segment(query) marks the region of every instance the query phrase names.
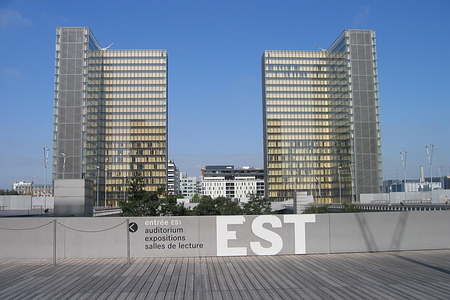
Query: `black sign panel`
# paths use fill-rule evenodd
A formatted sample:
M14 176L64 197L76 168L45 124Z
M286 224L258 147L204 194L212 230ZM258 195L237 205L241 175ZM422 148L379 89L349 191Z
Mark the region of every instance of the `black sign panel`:
M129 231L133 233L137 231L138 230L138 226L135 222L131 222L130 224L129 222L129 228L128 226Z

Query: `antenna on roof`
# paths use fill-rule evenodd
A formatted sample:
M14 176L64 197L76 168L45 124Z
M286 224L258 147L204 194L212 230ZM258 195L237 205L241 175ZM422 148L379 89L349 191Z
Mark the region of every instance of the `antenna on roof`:
M110 45L104 48L99 49L103 51L104 51L109 49L113 44L112 42Z

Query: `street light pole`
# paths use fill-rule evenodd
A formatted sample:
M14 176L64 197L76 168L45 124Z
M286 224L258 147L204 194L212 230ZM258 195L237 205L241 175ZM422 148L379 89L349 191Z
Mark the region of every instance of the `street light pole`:
M126 190L125 192L126 184L126 177L124 174L123 179L123 200L125 204L126 201Z
M105 198L104 205L106 208L107 196L107 182L106 184L107 178L107 169L105 165L105 180L104 184L105 194Z
M404 171L404 199L406 202L406 169L407 153L406 151L405 151L400 152L400 153L402 164Z
M45 145L43 148L44 156L44 210L46 209L47 197L46 191L47 179L47 175L48 157L48 149Z
M434 146L433 144L428 144L430 145L426 145L426 151L430 166L430 184L431 202L432 200L432 195L433 197L432 191L433 189L432 184L433 186L432 168L432 162Z
M96 168L97 170L97 181L96 179L97 183L96 181L97 188L97 192L96 195L97 193L96 200L96 206L99 207L99 176L100 168L97 164Z
M342 197L341 182L341 178L340 174L341 166L338 166L338 173L339 189L339 196L340 204L342 204Z
M65 171L66 157L65 153L63 153L65 152L61 153L61 155L63 159L63 166L62 179L64 179L65 175Z

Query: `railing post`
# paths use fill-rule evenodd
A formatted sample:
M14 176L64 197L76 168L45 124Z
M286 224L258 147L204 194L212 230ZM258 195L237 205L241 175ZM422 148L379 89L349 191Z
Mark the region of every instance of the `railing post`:
M126 225L127 241L127 263L129 264L131 263L130 256L130 240L129 223L129 219L126 220Z
M56 266L56 219L54 219L53 222L53 265Z

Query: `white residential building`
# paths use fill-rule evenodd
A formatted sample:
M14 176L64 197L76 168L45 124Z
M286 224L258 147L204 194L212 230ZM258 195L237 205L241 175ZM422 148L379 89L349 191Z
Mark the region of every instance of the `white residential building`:
M183 172L180 172L179 175L180 194L190 199L196 194L200 194L200 192L198 189L198 182L197 177L191 177L187 176L187 174Z
M202 184L202 194L214 198L221 197L225 197L245 203L250 199L251 195L264 196L264 179L259 179L253 176L243 176L241 177L236 177L227 179L224 177L203 177Z
M174 161L170 160L169 160L167 168L167 188L168 194L172 195L176 195L180 193L180 192L179 171Z

